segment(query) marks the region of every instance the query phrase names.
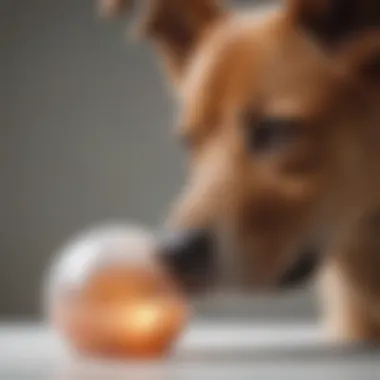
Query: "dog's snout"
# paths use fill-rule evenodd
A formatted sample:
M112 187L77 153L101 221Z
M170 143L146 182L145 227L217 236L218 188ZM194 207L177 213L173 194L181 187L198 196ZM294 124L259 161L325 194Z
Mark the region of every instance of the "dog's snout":
M204 285L209 281L213 267L213 247L211 235L207 230L200 229L196 230L173 231L163 237L160 242L160 258L166 267L187 290L196 290Z

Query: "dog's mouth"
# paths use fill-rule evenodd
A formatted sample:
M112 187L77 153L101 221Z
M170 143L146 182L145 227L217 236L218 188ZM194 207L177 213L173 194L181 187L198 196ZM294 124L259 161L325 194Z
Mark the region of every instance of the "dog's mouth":
M252 274L251 276L243 272L235 267L233 262L221 264L225 271L221 276L220 267L214 270L215 277L213 279L214 281L209 281L206 288L207 291L229 291L241 293L257 293L255 292L271 293L279 291L289 291L306 286L312 281L318 270L320 263L320 249L315 246L310 246L297 251L296 257L289 266L284 269L280 275L264 277L260 276L256 278L257 272ZM256 269L260 273L260 266ZM205 286L199 288L205 290ZM211 280L211 276L207 278Z
M297 259L293 264L281 277L278 286L282 289L287 289L296 287L301 286L308 282L315 274L319 265L320 257L320 253L318 248L314 247L310 247L300 252Z
M320 262L320 250L316 247L309 247L298 252L295 259L290 266L283 270L281 275L264 277L262 276L256 276L258 273L253 274L250 276L245 273L238 270L234 271L232 265L226 268L224 275L220 276L217 270L215 270L215 280L208 283L207 291L229 291L241 293L257 293L255 292L271 293L279 291L289 291L306 286L312 281L318 270ZM256 270L260 273L260 266ZM212 286L210 290L210 285Z

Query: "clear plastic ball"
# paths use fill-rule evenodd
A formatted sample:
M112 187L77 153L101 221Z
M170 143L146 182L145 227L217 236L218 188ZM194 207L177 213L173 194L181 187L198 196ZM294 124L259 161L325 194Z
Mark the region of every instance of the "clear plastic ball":
M73 239L60 251L53 263L48 275L46 287L46 311L51 322L72 347L83 354L132 358L159 357L169 353L186 324L188 315L188 307L180 291L160 265L157 257L154 235L141 228L119 225L110 225L93 229Z

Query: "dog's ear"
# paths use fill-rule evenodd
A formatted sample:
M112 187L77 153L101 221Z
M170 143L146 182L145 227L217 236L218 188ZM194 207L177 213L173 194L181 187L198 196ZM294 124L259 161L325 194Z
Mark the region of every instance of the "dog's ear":
M225 9L220 5L219 0L149 0L142 11L142 15L138 21L137 30L138 35L150 39L154 43L165 62L167 68L172 79L176 80L180 79L182 73L190 56L209 28L225 16Z
M347 70L356 76L368 81L380 82L380 0L286 0L291 18L296 24L312 36L323 48L340 56L341 61Z
M132 5L132 0L98 0L98 9L101 16L108 17L114 17L119 15L123 13L129 9Z
M380 22L380 0L287 0L292 15L298 23L319 40L326 45L333 46L340 43L349 38L354 38L356 35L364 33L370 30L378 29Z
M135 5L144 8L137 12L141 14L137 16L137 26L134 32L137 37L147 38L153 42L164 60L169 73L173 80L179 80L189 58L203 36L211 26L226 15L225 8L220 5L219 0L130 0L98 0L101 14L108 16L115 16L122 13L136 3Z

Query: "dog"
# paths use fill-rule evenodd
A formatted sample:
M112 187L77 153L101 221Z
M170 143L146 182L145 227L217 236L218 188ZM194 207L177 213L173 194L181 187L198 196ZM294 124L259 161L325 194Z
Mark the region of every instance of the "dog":
M285 0L281 3L247 10L233 9L214 0L151 0L143 7L138 24L138 34L152 42L178 99L181 112L177 125L178 135L189 153L189 179L183 193L175 203L168 222L170 233L162 242L162 258L187 289L198 292L219 284L250 291L283 288L309 278L314 272L321 286L323 321L329 338L336 342L380 341L380 0ZM128 4L125 0L109 0L117 10Z

